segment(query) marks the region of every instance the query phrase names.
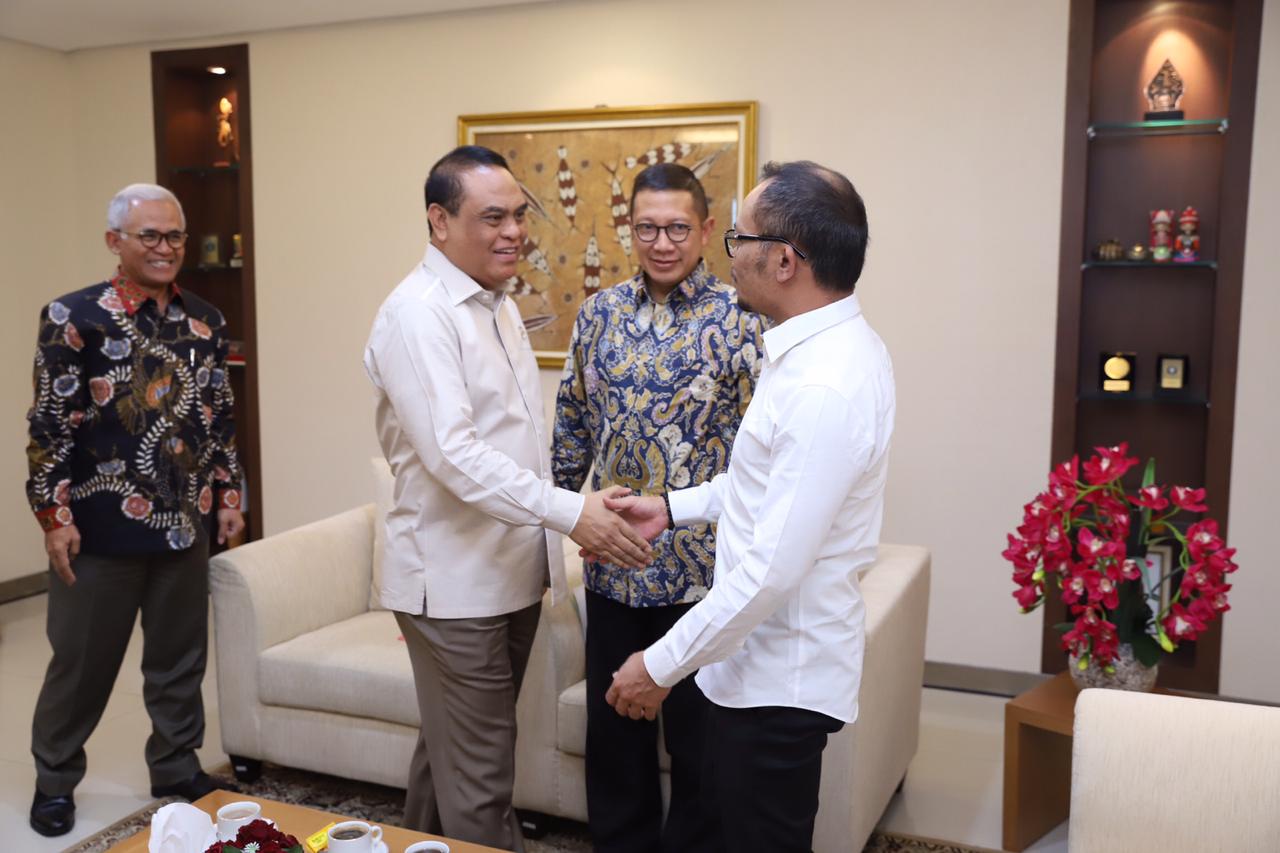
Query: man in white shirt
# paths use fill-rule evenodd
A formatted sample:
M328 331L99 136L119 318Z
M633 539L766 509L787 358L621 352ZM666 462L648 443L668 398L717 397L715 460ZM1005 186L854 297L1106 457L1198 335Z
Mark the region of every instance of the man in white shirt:
M863 266L867 237L866 208L845 176L808 162L766 165L763 180L746 198L737 224L724 238L740 303L772 318L776 325L764 334L765 363L734 444L728 470L708 483L657 497L630 497L607 501L649 536L676 524L718 521L714 586L706 598L683 616L661 640L628 658L606 696L620 715L651 718L672 686L697 669L697 683L711 703L704 780L729 850L809 851L817 809L822 751L829 735L855 720L864 648L864 608L857 573L876 559L895 400L891 362L885 347L864 318L853 290Z
M387 516L381 602L396 613L413 665L422 728L411 766L404 820L408 827L507 849L524 850L511 799L514 779L515 705L537 624L542 591L550 584L554 597L565 594L560 534L625 566L646 566L652 556L648 543L602 503L607 495L626 495L625 487L584 495L553 487L537 365L521 319L502 287L513 275L525 237L527 202L502 157L491 150L469 145L452 151L433 166L424 188L431 241L423 260L386 299L375 319L363 361L376 392L376 420L380 444L395 476L395 501Z

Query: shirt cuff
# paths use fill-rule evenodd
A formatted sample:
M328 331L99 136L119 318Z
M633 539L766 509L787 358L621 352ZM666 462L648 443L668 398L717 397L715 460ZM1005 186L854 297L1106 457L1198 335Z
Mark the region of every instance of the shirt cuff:
M667 493L672 524L678 526L710 520L705 517L706 506L706 500L703 493L703 488L706 484L698 487L683 489Z
M35 518L45 532L47 532L74 525L74 516L70 507L58 505L50 507L35 513Z
M550 503L550 508L543 522L544 527L567 536L576 526L585 505L585 496L580 493L571 491L561 488L555 488L552 492Z
M668 648L665 637L644 650L643 658L646 669L653 680L661 687L667 688L672 687L685 677L688 673L681 672L678 663Z

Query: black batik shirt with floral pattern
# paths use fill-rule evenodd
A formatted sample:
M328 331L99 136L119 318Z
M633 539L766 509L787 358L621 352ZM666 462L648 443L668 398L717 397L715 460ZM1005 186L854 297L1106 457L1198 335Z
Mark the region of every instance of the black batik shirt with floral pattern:
M98 554L136 554L185 549L194 543L200 530L208 533L215 508L239 508L243 478L235 449L232 394L227 369L228 341L224 317L211 304L173 285L170 303L162 316L155 300L119 274L114 279L62 296L42 309L34 369L35 400L29 412L28 497L35 516L46 531L75 524L81 535L81 551Z

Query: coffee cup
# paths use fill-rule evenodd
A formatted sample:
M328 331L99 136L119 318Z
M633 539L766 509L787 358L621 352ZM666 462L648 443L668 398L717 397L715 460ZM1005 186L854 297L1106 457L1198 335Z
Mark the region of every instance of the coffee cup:
M382 839L382 828L362 821L344 821L329 828L327 835L329 853L371 853Z
M239 801L225 804L217 810L217 832L220 840L233 840L240 828L261 817L261 804L250 801Z
M429 840L414 843L407 848L404 853L449 853L450 849L446 843L439 841Z

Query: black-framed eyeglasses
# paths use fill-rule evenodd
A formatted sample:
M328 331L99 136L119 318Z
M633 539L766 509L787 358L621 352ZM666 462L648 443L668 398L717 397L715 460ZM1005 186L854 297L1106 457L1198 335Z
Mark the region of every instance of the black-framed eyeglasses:
M724 235L724 242L727 255L732 258L742 243L750 241L757 242L776 242L790 246L800 259L807 260L807 255L792 242L784 237L768 235L756 235L740 233L733 229L728 229Z
M643 222L632 225L636 238L645 243L655 242L660 232L665 232L669 240L673 243L682 243L686 241L693 230L693 226L685 223L672 223L665 226L659 226L653 223Z
M129 232L117 229L116 233L126 237L135 237L145 248L156 248L162 240L175 249L181 248L188 239L188 233L181 231L160 232L153 230L146 230L139 232Z

